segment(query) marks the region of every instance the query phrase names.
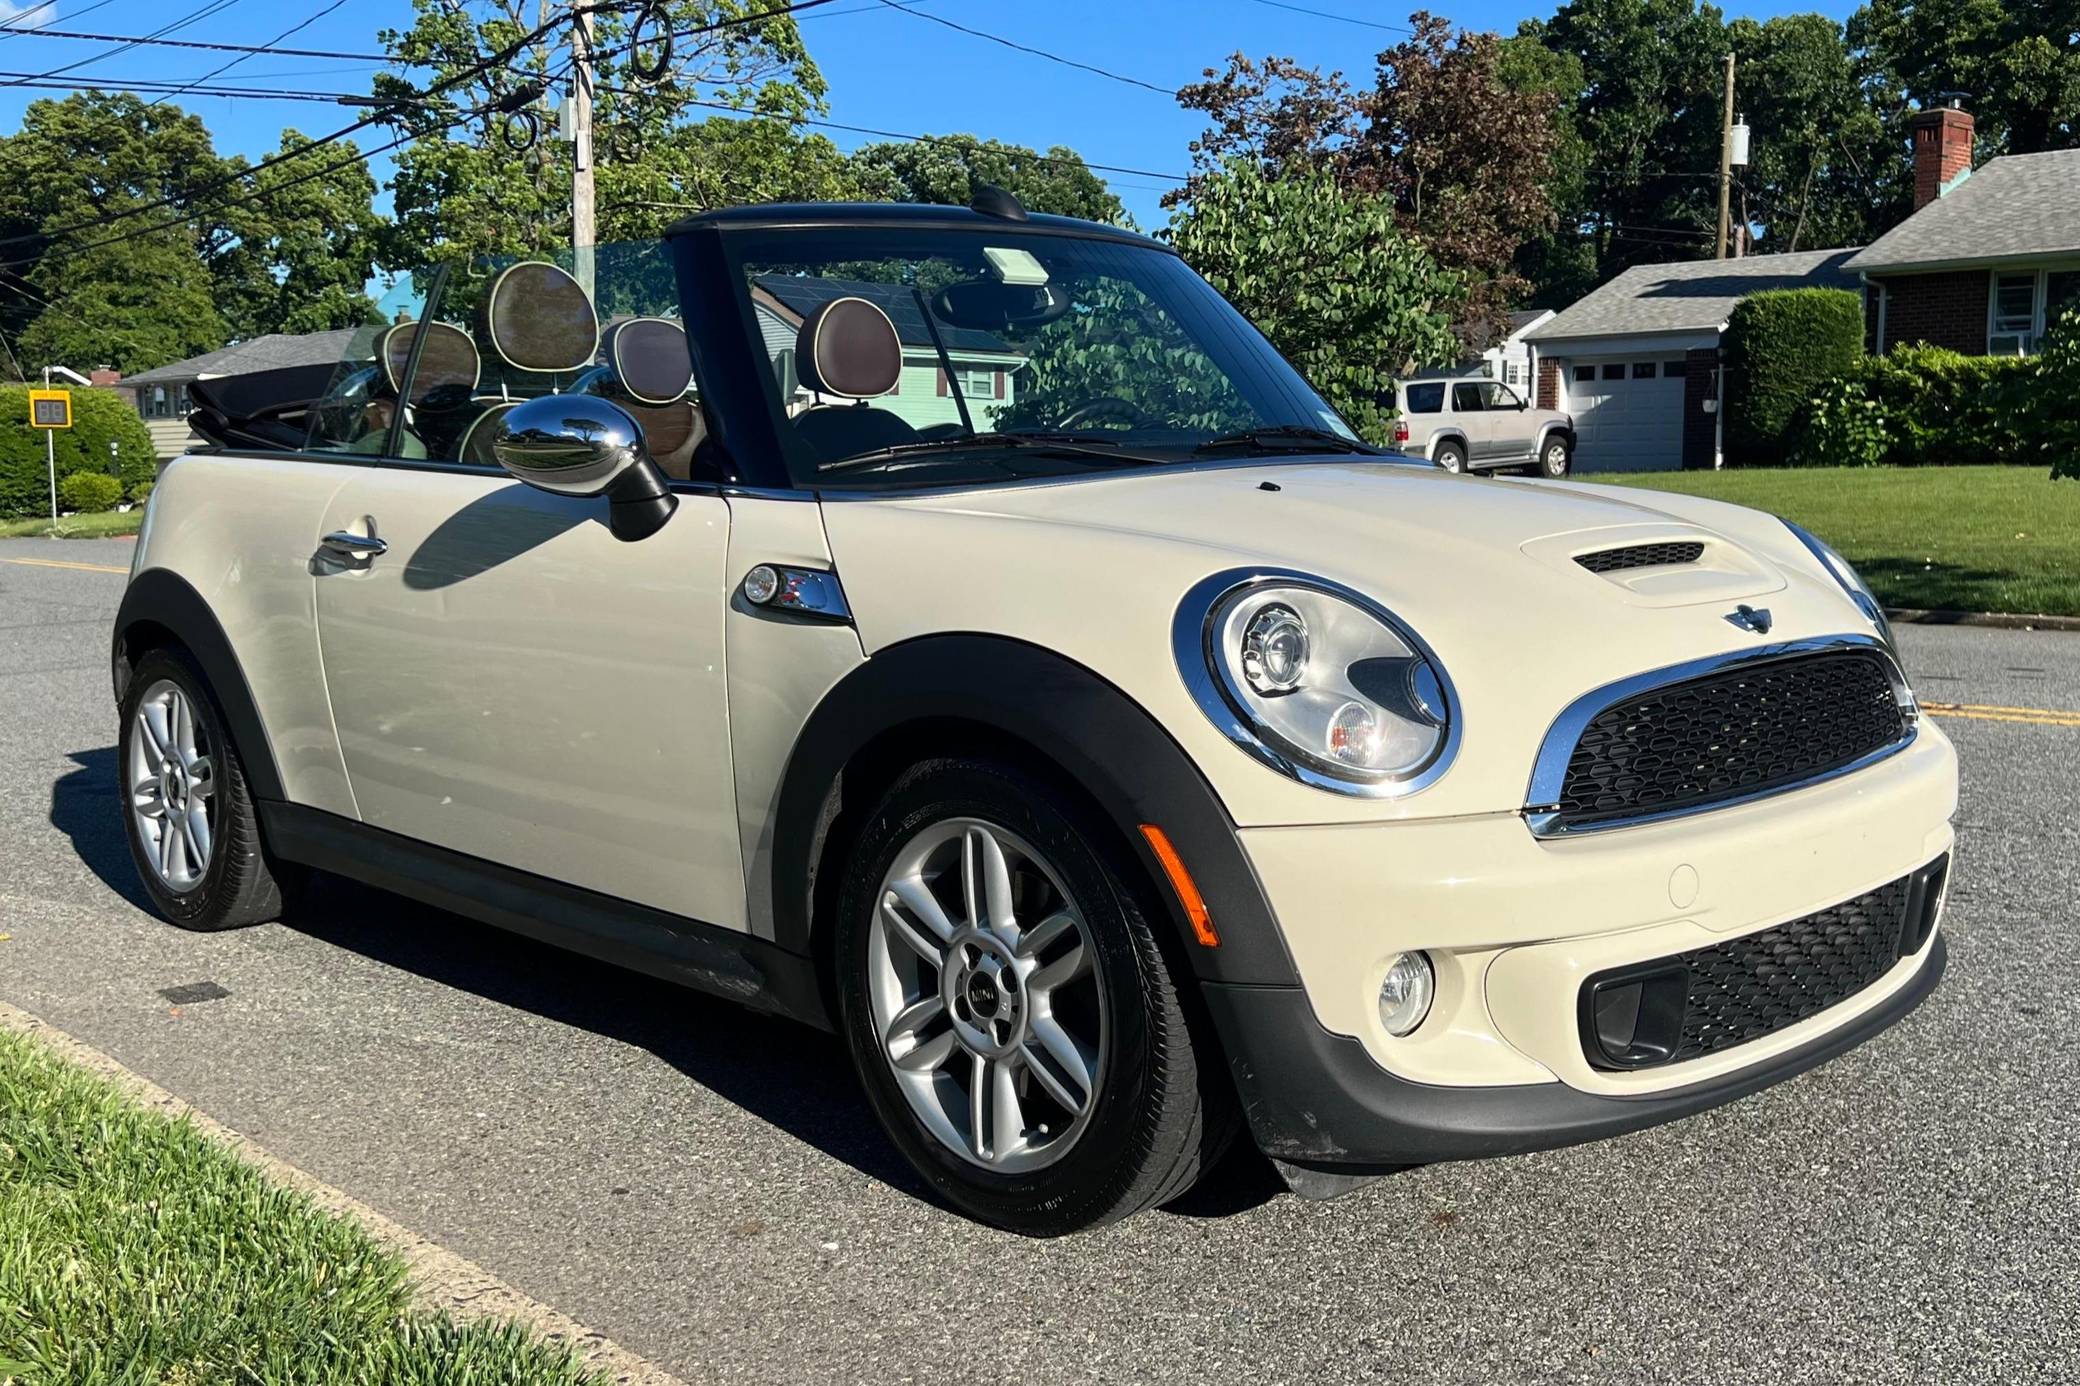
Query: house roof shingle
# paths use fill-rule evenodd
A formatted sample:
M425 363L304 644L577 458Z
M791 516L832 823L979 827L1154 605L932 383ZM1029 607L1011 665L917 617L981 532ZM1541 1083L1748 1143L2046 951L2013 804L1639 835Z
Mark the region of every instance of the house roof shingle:
M130 376L118 383L124 387L185 382L205 376L238 375L283 368L334 363L346 356L357 333L368 333L366 328L348 328L304 334L268 334Z
M1526 341L1545 343L1556 340L1718 329L1740 298L1765 289L1811 287L1857 288L1856 276L1845 268L1855 249L1836 249L1729 259L1634 265L1526 334Z
M1855 255L1845 267L1856 273L1966 265L2080 254L2080 149L1998 157L1979 168L1948 193L1925 206Z

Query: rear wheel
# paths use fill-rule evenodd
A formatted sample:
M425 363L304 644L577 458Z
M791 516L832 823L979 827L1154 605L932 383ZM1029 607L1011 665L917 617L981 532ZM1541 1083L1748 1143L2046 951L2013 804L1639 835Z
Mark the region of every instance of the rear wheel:
M1432 459L1437 466L1451 473L1463 473L1466 469L1466 456L1462 447L1455 443L1440 443L1434 450Z
M155 649L142 656L122 700L118 760L126 834L139 876L157 908L170 922L194 930L219 930L278 918L284 903L283 881L263 852L258 823L241 763L198 667L182 652Z
M943 1197L980 1220L1030 1235L1058 1235L1124 1217L1184 1192L1224 1146L1230 1127L1218 1072L1203 1072L1181 999L1132 881L1135 871L1110 849L1104 823L1054 786L1012 765L948 758L916 765L898 780L864 826L841 892L836 975L845 1034L877 1115L905 1155Z

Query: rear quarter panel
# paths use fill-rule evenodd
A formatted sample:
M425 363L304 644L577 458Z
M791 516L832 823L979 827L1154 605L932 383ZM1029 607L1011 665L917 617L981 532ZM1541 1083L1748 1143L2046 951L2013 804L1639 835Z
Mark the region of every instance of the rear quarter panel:
M357 817L335 733L319 653L311 563L326 505L351 472L350 464L190 454L167 465L154 488L130 579L161 568L185 580L204 599L223 630L254 698L289 800L330 812Z

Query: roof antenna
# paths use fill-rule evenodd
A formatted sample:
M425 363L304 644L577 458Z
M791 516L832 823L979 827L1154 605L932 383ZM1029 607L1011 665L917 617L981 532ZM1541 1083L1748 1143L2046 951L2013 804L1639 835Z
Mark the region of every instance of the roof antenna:
M977 182L975 186L969 207L980 214L1010 221L1023 222L1029 219L1027 211L1013 194L1001 187L992 184Z

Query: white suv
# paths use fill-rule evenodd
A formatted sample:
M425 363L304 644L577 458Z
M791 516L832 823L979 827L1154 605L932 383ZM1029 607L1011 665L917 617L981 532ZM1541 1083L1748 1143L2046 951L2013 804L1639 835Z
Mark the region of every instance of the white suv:
M123 815L142 882L169 920L205 930L276 918L317 867L841 1033L888 1135L943 1196L975 1217L1035 1235L1072 1231L1174 1198L1242 1131L1300 1192L1321 1196L1394 1166L1546 1148L1632 1130L1734 1099L1836 1054L1899 1019L1935 985L1958 768L1949 742L1918 716L1879 609L1839 557L1778 518L1693 498L1537 482L1502 489L1369 450L1251 326L1162 244L1120 230L1015 211L926 207L758 207L695 216L658 243L414 280L337 368L200 382L194 424L215 445L171 463L154 493L113 635Z
M1395 393L1394 444L1403 451L1424 457L1451 473L1531 466L1548 479L1563 479L1570 473L1577 437L1569 414L1531 407L1512 386L1487 379L1438 378L1401 382Z

